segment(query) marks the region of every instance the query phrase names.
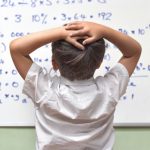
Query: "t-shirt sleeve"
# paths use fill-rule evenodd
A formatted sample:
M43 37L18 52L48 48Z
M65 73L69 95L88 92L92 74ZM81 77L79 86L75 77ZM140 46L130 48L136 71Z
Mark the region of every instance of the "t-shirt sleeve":
M127 87L129 80L129 75L127 70L124 65L123 65L120 63L119 63L113 67L108 73L106 73L104 77L108 88L109 88L112 98L113 97L117 100L119 100L121 96L125 94L126 92Z
M31 98L31 99L35 105L40 106L40 105L44 99L44 97L47 92L47 91L49 84L49 77L45 70L46 69L44 69L35 63L33 63L30 68L26 76L25 81L24 83L22 92L30 98Z

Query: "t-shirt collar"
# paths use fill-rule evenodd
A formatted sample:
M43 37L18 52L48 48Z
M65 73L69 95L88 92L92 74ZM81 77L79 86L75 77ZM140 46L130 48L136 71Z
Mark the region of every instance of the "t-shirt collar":
M72 81L62 76L60 76L60 82L61 84L70 85L90 85L94 83L94 78L92 77L88 79L82 80L74 80Z

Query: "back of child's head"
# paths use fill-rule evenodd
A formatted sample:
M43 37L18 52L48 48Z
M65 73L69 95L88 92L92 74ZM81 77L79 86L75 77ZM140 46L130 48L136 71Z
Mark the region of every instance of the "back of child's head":
M55 42L52 43L52 50L53 56L57 64L58 64L59 70L62 76L70 80L84 80L93 77L95 71L99 66L103 59L105 51L105 44L104 39L100 39L100 40L94 42L90 44L86 45L84 50L79 49L71 44L63 40L59 40ZM79 40L80 43L84 42L82 41L84 40Z

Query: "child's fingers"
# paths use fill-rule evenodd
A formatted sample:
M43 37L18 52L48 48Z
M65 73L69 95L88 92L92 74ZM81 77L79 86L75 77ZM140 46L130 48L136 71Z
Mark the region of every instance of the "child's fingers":
M66 25L65 28L67 30L78 30L83 29L83 26L79 25Z
M78 25L82 23L79 21L74 21L67 24L69 26L74 25Z
M86 45L91 43L95 41L95 38L94 37L90 37L88 38L83 41L83 45Z
M87 32L86 31L81 29L82 30L72 31L70 34L70 36L73 37L78 36L82 36L82 37L87 35Z
M76 41L74 42L74 46L82 50L86 49L85 48L83 45Z
M80 39L84 40L90 37L88 36L77 36L73 37L70 38L72 38L76 40L76 41Z
M68 30L76 30L83 29L83 27L82 23L78 21L76 21L66 24L65 29Z
M73 39L69 41L71 44L80 49L83 50L85 49L84 46L75 39Z

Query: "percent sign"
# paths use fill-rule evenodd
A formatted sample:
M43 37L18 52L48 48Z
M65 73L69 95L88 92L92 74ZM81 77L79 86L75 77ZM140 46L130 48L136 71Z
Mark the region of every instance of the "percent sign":
M39 22L43 24L47 24L47 19L48 15L43 13L42 12L39 16L38 14L32 15L32 22L34 22L39 23Z

